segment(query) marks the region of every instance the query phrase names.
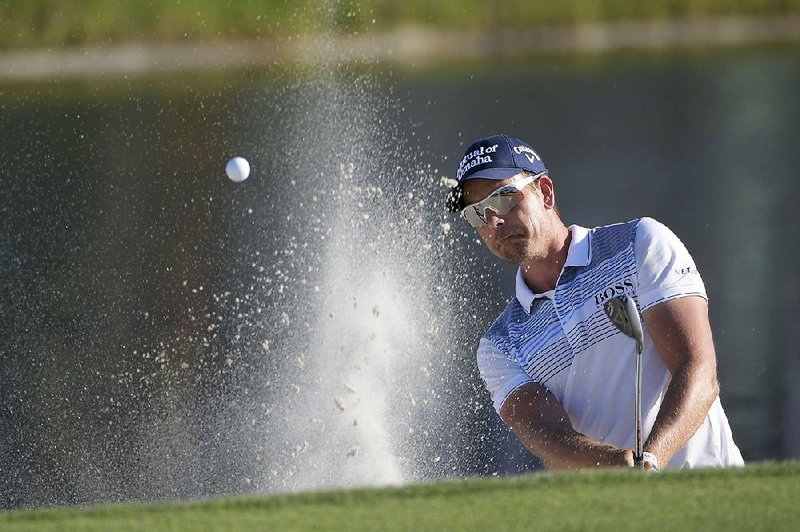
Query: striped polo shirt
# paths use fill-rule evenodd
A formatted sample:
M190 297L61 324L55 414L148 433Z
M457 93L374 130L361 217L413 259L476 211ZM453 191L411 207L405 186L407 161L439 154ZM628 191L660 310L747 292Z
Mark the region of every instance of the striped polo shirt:
M706 298L705 288L693 260L680 240L664 225L648 217L629 222L588 229L575 225L569 227L572 236L566 262L554 290L544 294L534 294L523 281L521 270L517 273L515 297L481 339L477 355L480 372L498 412L509 395L518 387L529 382L536 382L546 387L564 406L576 431L598 441L619 447L632 448L634 444L634 421L636 342L618 331L605 315L604 304L609 298L625 295L633 298L641 313L661 302L680 297L695 296ZM688 467L742 465L742 457L732 438L729 423L717 397L704 423L686 445L673 456L668 467ZM643 360L642 413L645 439L653 424L671 376L645 328Z

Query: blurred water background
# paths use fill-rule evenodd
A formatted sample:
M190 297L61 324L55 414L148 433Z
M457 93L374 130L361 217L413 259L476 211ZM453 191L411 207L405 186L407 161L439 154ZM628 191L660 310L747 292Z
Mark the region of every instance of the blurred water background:
M420 64L326 60L235 69L6 81L0 85L0 399L0 508L163 499L405 483L455 476L509 474L539 469L499 421L478 378L473 357L478 338L513 294L514 267L497 263L460 219L443 211L443 198L465 144L480 136L504 131L529 141L542 155L553 177L564 221L591 226L651 215L671 227L690 248L708 286L723 402L746 461L798 458L800 339L794 323L800 297L797 208L800 128L800 46L785 44L670 50L491 55L472 60L431 59ZM224 176L224 164L233 155L247 156L254 170L249 180L235 185ZM331 50L323 33L316 49Z

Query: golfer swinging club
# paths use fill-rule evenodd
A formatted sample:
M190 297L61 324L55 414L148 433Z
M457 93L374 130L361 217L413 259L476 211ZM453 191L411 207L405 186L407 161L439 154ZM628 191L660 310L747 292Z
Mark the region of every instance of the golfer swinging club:
M522 443L550 469L570 469L603 466L634 466L634 420L637 344L610 322L603 306L614 297L632 298L642 317L644 333L642 361L641 412L644 436L643 469L737 466L744 465L719 398L715 353L707 310L707 297L701 277L684 245L668 228L651 218L589 229L577 225L565 226L557 210L553 183L541 158L527 143L501 134L478 140L467 149L458 169L458 183L447 198L450 211L461 212L496 256L519 265L515 296L480 340L477 354L478 368L500 416Z

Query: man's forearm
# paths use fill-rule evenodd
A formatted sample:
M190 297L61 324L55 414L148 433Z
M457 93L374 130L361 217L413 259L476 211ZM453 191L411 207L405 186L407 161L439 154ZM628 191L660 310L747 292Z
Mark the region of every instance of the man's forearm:
M621 466L633 466L633 451L604 444L591 439L573 430L526 427L512 427L518 438L529 451L540 459L548 469L576 469L598 467Z
M687 363L675 371L669 384L656 419L644 446L644 450L655 454L661 467L665 467L673 455L688 442L702 424L719 392L719 387L714 367L693 366Z
M523 445L543 462L546 467L554 469L573 469L606 466L633 466L633 454L631 450L614 447L596 441L576 431L563 407L545 387L536 383L530 383L520 387L511 394L500 410L501 417L514 432Z

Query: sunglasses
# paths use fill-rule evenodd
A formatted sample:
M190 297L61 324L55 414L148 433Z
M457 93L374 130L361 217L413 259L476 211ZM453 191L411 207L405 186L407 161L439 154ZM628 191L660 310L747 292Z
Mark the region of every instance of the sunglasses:
M517 180L494 191L484 199L469 205L461 211L462 214L469 224L475 228L480 228L488 225L486 210L490 210L500 215L504 215L511 211L523 198L522 189L537 179L542 175L541 173Z

